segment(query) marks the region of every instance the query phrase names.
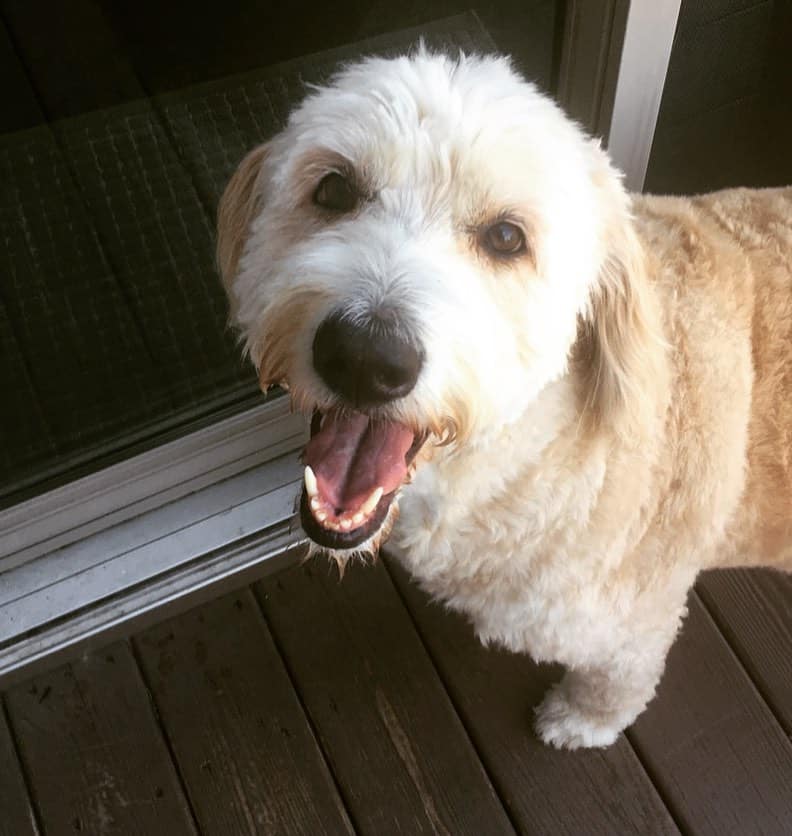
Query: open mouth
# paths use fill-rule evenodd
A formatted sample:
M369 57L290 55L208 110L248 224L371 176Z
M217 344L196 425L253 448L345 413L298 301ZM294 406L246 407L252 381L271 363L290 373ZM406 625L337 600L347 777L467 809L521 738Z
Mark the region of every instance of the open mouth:
M320 546L335 549L354 549L377 532L384 522L396 493L408 476L410 465L426 438L426 434L417 434L404 424L374 419L360 412L322 414L315 412L311 425L311 438L304 452L305 478L300 504L301 524L308 537Z

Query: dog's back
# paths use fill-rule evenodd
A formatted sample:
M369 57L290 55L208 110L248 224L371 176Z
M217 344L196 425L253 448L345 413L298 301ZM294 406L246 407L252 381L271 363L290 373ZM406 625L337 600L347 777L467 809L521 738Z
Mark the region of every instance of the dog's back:
M735 450L745 446L745 475L725 471L717 482L720 490L735 482L744 486L738 512L731 525L728 542L718 555L718 563L758 563L792 569L792 188L755 190L733 189L693 198L636 197L636 210L644 238L650 238L650 275L657 276L666 301L670 337L677 360L677 373L688 426L680 434L682 449L686 432L694 450L696 431L706 432L705 456L736 461ZM687 462L694 485L696 463Z
M754 279L754 304L751 335L754 376L751 418L749 433L747 484L738 531L749 532L749 540L743 540L745 551L759 561L792 568L792 188L755 191L732 191L710 197L713 210L732 220L732 232L749 255Z

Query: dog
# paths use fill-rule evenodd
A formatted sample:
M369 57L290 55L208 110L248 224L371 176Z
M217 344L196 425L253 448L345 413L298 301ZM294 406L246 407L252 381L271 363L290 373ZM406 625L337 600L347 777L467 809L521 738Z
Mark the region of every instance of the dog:
M294 407L312 416L300 510L302 526L312 544L342 564L355 554L374 553L389 535L396 555L426 591L469 618L481 640L566 666L566 673L536 710L536 731L546 743L567 748L609 746L653 698L697 573L714 567L746 565L792 570L792 189L730 190L691 198L629 195L603 149L500 56L434 54L423 47L396 59L370 58L342 69L329 85L312 90L279 134L247 155L226 187L218 211L218 261L234 321L264 390L276 383L288 388Z

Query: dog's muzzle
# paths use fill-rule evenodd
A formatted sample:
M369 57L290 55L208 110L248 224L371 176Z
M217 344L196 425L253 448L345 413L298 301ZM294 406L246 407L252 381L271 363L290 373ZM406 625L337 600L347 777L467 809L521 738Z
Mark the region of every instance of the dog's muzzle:
M313 364L321 379L340 398L340 408L328 413L315 413L311 428L311 439L304 452L305 482L301 503L301 522L308 536L318 544L332 549L353 549L374 535L384 523L395 495L407 478L410 465L427 436L401 423L374 417L369 413L410 393L416 384L423 364L423 351L403 335L391 320L373 317L361 324L334 312L324 320L317 330L313 344Z

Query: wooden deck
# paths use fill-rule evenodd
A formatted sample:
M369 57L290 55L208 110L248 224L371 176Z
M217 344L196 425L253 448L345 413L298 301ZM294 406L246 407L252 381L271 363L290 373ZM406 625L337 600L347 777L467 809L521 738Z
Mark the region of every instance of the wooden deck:
M317 561L288 570L11 688L4 695L0 731L0 833L9 836L32 834L323 834L624 834L792 834L792 577L765 573L730 572L706 578L690 601L690 616L671 655L658 697L633 728L610 749L569 753L542 747L531 731L531 710L559 670L478 645L466 623L429 602L391 562L351 567L341 583L328 563Z
M330 565L300 565L9 688L0 697L0 836L113 834L143 836L278 834L535 834L791 834L792 824L792 577L762 573L728 573L705 578L691 601L690 616L672 653L658 698L630 731L608 750L562 753L543 747L533 736L531 710L560 671L478 645L466 623L428 602L393 565L351 567L341 584ZM143 178L123 175L141 219L192 217L182 251L193 258L192 236L202 229L209 242L213 186L201 179L202 154L193 159L180 147L168 97L183 86L258 69L264 52L272 63L433 18L432 8L377 2L362 16L352 3L341 21L338 8L324 5L333 21L293 6L273 30L270 3L229 4L221 26L218 4L185 17L178 5L79 0L53 10L53 4L0 0L0 62L8 90L0 116L2 134L36 128L48 137L42 147L59 178L47 174L45 210L62 219L54 183L73 185L66 207L76 221L64 225L54 261L60 271L69 252L84 270L92 263L134 288L143 275L160 285L177 274L168 257L151 266L149 233L116 234L109 215L71 157L85 145L72 131L85 114L153 99L154 150L169 164L180 205L148 194ZM554 2L510 2L491 8L497 40L544 86L550 83ZM36 404L20 406L17 416L5 405L8 425L39 443L46 435L36 422ZM229 164L263 134L238 131L239 149L223 138ZM64 340L29 340L36 346L59 345L59 362L80 366ZM49 386L69 378L53 372L52 351L36 368ZM48 227L42 226L38 255L49 253ZM450 3L444 14L467 9L467 4ZM29 274L40 283L46 271L33 267ZM73 229L100 229L77 239ZM46 298L28 285L37 304ZM185 255L186 275L196 276ZM212 261L206 242L203 263Z

